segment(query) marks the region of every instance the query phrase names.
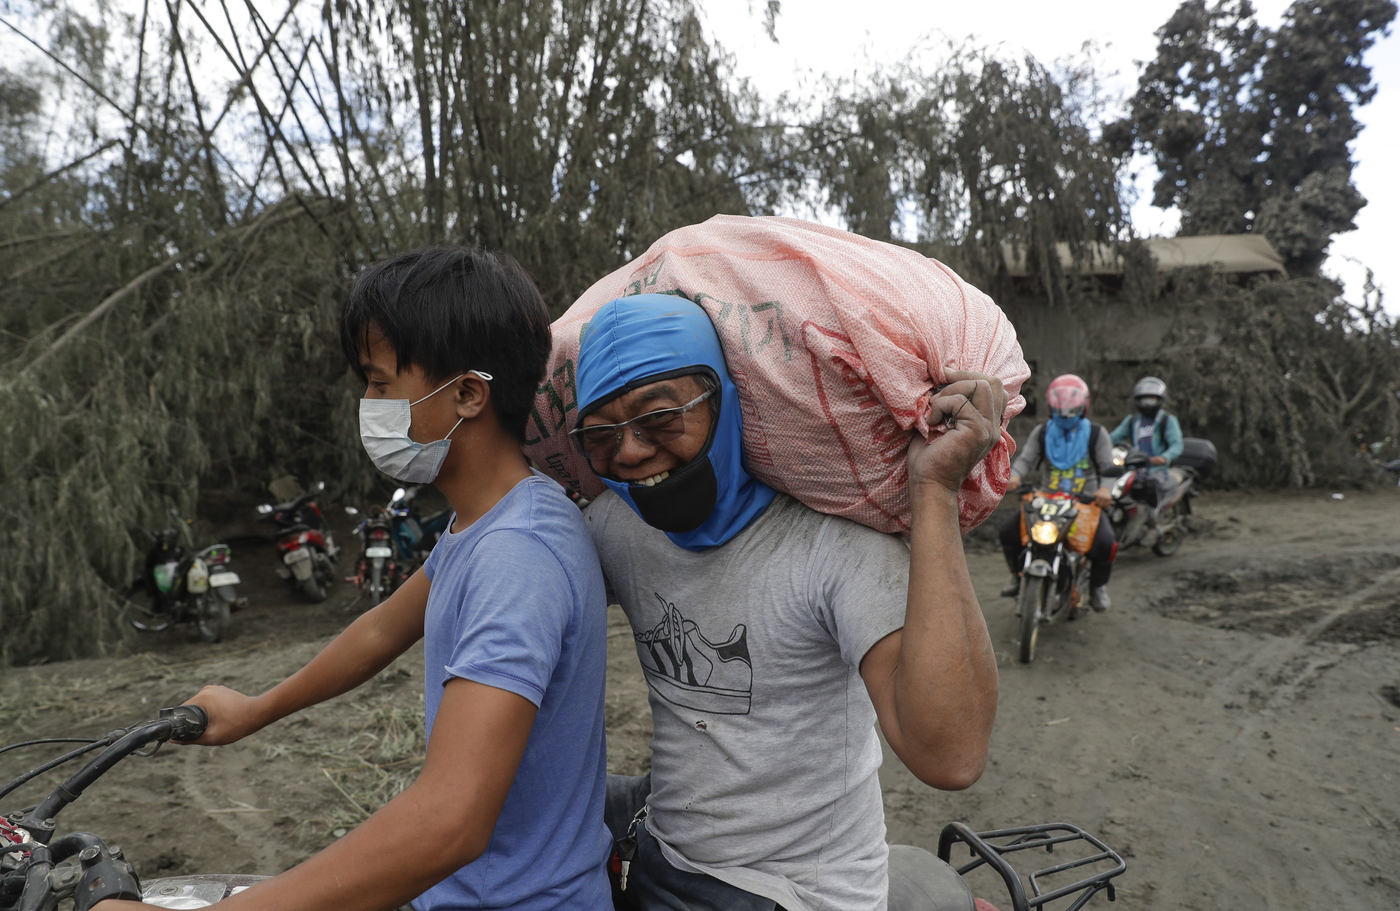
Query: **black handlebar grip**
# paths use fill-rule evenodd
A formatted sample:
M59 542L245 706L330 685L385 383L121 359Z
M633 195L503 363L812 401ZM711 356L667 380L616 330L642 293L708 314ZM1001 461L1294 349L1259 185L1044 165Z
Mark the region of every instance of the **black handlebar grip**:
M169 721L172 725L171 739L177 742L191 742L199 739L207 728L209 719L206 710L197 705L187 704L159 710L159 718L163 721Z

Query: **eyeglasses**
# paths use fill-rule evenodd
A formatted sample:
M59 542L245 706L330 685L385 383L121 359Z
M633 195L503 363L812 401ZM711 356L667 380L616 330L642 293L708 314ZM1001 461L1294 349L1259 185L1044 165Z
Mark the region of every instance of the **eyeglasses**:
M590 460L610 458L622 447L624 429L630 429L636 439L647 446L659 446L679 439L685 432L684 415L712 395L714 390L707 390L695 399L682 406L648 412L622 423L612 424L599 424L576 428L569 432L569 436L580 453Z

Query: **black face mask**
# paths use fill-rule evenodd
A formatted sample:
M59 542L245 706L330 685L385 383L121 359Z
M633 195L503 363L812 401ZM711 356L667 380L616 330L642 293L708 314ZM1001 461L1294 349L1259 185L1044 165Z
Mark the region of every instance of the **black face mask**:
M673 472L664 480L650 487L634 484L629 486L627 490L641 517L649 525L667 533L682 533L692 531L704 524L713 512L717 502L717 479L707 453L699 456L683 467Z
M1145 417L1154 420L1160 410L1160 403L1152 405L1148 405L1139 403L1138 408L1139 412Z

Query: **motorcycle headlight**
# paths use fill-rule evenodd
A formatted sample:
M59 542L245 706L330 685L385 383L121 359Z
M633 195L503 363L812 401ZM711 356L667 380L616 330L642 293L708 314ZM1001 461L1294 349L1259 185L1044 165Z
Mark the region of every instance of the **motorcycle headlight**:
M1034 524L1030 531L1030 536L1035 543L1045 545L1054 544L1058 538L1059 532L1054 522L1042 521Z

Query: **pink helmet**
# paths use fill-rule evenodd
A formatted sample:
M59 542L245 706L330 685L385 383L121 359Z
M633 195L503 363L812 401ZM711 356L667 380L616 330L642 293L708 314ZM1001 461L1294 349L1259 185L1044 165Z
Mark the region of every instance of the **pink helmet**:
M1065 374L1054 379L1049 385L1046 397L1052 416L1063 417L1081 417L1086 414L1090 403L1090 391L1086 382L1077 375Z

